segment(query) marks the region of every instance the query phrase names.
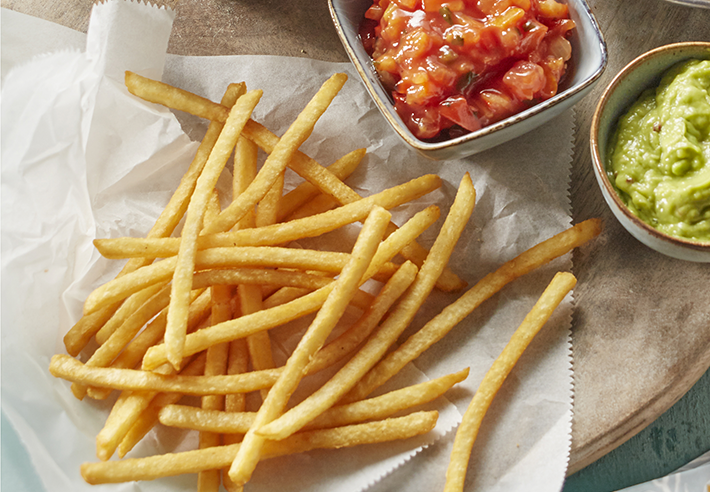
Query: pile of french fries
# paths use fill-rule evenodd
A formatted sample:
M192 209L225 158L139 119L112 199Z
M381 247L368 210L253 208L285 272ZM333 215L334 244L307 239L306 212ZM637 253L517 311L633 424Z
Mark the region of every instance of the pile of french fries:
M429 252L416 239L439 219L439 207L425 207L398 228L391 221L391 209L438 189L441 179L429 174L364 198L344 183L366 153L361 149L350 152L326 168L298 150L344 84L347 76L338 73L326 81L280 139L251 118L262 92L231 83L219 103L127 71L127 90L144 100L208 119L210 124L190 166L162 214L145 238L96 239L96 248L107 258L127 261L117 277L96 289L85 301L83 316L64 338L67 353L53 356L49 372L72 383L71 390L77 398L106 399L115 390L118 398L96 439L98 462L81 466L82 477L91 484L144 480L197 472L199 491L242 490L261 460L321 448L336 448L404 439L429 432L436 424L437 412L416 411L417 406L436 399L467 376L467 370L371 398L371 394L460 322L479 305L515 279L589 241L600 232L599 220L587 220L533 247L483 278L403 343L396 343L433 290L460 291L467 285L446 265L475 205L475 191L469 174L463 176L454 200ZM557 274L479 386L457 432L446 480L446 491L463 490L469 456L483 416L500 386L530 341L576 282L570 273ZM199 449L141 458L123 458L158 424L199 431ZM274 362L269 330L310 314L313 319L283 366ZM349 253L300 248L296 243L358 222L362 225ZM303 378L337 364L342 367L322 386L295 405L288 403ZM232 201L223 208L215 186L224 169L232 165ZM285 193L284 178L287 167L303 178L302 183ZM360 315L350 326L339 326L348 306ZM186 395L199 396L200 406L180 404ZM247 395L258 402L257 408L247 409ZM259 165L259 148L268 156ZM90 340L98 347L87 355Z

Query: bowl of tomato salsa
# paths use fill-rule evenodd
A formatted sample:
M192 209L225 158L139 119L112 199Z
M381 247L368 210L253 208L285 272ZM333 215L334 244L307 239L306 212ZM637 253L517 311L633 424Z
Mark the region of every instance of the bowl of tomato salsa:
M583 0L466 0L329 0L331 14L344 47L378 108L399 136L421 154L434 159L446 159L468 156L508 141L539 126L573 105L589 92L604 70L607 60L605 41L591 12Z

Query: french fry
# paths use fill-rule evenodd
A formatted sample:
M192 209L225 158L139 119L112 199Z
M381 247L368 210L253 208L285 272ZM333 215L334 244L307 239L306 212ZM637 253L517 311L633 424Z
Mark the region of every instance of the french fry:
M304 432L280 443L268 443L264 450L264 458L272 458L289 454L301 453L316 449L332 449L404 439L429 432L435 425L438 416L437 412L418 412L407 416L332 429ZM221 468L229 465L240 448L240 444L141 458L136 458L95 463L84 463L81 467L82 476L89 484L116 483L139 480L153 480L158 478Z
M197 251L196 242L202 228L207 203L222 170L235 146L242 129L261 97L263 91L253 90L240 97L232 108L224 127L197 181L194 193L189 203L174 272L172 278L170 301L165 336L165 343L168 350L168 359L174 367L179 368L183 355L183 347L186 334L186 322L189 303L189 293L192 288L192 277L194 273ZM208 228L220 219L215 218L212 224L204 224Z
M237 197L246 191L255 178L257 167L258 146L242 136L239 142L238 152L235 156L235 168L233 184L233 195ZM274 222L283 189L283 172L259 203L256 213L251 209L242 217L238 224L240 229L252 229L258 226L270 225ZM254 370L270 369L275 367L272 354L270 338L268 331L261 331L248 336L246 342L250 360ZM239 301L242 315L247 315L263 309L261 285L241 284L237 286L237 297ZM264 399L268 390L264 389L260 391Z
M566 272L560 272L554 277L537 302L483 378L467 409L457 430L446 475L445 492L463 491L466 473L472 448L483 418L496 394L524 351L552 314L556 308L576 283L575 276Z
M232 293L230 286L218 285L211 288L212 296L212 304L211 323L216 324L233 318L230 302ZM229 355L229 343L223 343L207 348L204 376L226 375ZM206 470L198 473L198 492L218 492L221 482L221 474L219 470ZM220 411L224 409L225 395L208 395L202 397L201 405L203 409ZM199 448L202 449L223 444L220 433L200 432L199 439Z
M601 222L597 219L588 219L544 241L522 253L482 279L458 299L443 309L440 314L433 318L424 326L378 364L353 388L347 396L348 401L354 401L365 397L388 380L403 367L440 339L482 303L499 291L506 285L521 276L582 245L598 235L601 231Z
M312 357L321 347L348 305L368 268L391 216L386 210L378 207L373 210L366 220L351 253L351 260L343 269L339 277L334 283L334 287L300 342L289 358L283 371L260 408L252 428L245 436L241 446L229 471L229 477L237 485L242 485L248 481L259 459L265 440L256 434L255 430L270 422L283 411L291 395L303 376L304 370Z
M458 192L440 232L430 252L433 257L425 262L407 296L403 298L398 307L363 348L324 385L300 403L269 424L259 427L256 432L270 439L282 439L295 432L335 403L352 388L367 371L372 368L411 321L421 305L433 288L436 280L446 264L455 244L470 216L475 204L475 190L467 173L461 181Z
M50 372L53 376L74 382L78 382L88 385L123 390L167 392L174 392L199 396L214 394L245 393L271 387L279 374L278 369L233 375L207 376L185 376L179 375L168 377L153 372L127 369L89 367L69 356L62 354L58 354L53 356L50 362Z
M197 242L198 249L203 250L209 248L233 246L273 246L308 237L315 237L334 230L351 223L364 220L375 205L389 210L402 204L416 199L440 187L441 181L437 175L425 175L408 182L388 189L363 199L319 215L263 227L258 229L248 228L232 232L210 234L200 237ZM177 254L180 238L118 238L116 239L98 239L93 242L101 254L110 259L119 259L133 256L144 257L167 257Z

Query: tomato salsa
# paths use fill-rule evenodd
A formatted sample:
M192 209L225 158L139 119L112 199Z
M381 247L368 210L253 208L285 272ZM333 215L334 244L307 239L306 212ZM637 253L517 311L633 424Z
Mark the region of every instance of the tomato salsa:
M568 5L551 0L374 0L360 27L360 36L385 87L392 95L397 112L417 138L425 140L444 140L477 130L517 113L556 94L572 51L567 37L576 24L569 18Z

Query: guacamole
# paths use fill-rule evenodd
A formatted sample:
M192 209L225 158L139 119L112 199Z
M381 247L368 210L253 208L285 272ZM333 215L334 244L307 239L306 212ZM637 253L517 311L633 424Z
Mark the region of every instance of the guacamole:
M687 239L710 242L710 60L691 60L675 66L664 75L658 87L644 92L620 120L610 148L607 170L608 176L631 211L644 221L663 233Z

